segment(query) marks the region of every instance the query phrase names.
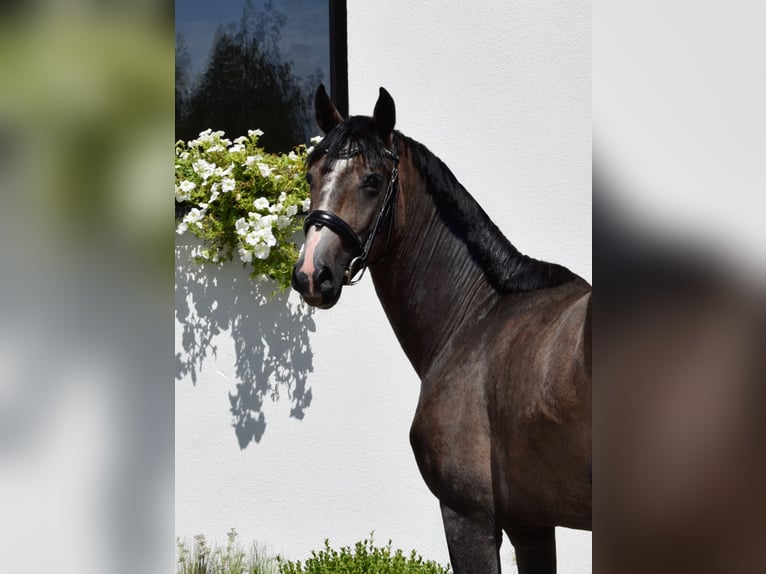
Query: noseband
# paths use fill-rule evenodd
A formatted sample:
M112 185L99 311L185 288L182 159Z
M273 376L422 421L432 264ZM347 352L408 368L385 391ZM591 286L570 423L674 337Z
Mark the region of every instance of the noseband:
M388 246L392 226L395 219L395 210L398 194L398 158L395 142L392 150L385 150L386 156L392 159L393 165L381 209L373 226L364 244L348 223L334 213L322 210L311 211L304 220L303 228L305 234L313 225L320 229L325 226L337 234L352 250L353 258L345 270L343 281L343 285L354 285L360 281L368 264L367 262L374 240L388 218L388 227L385 250ZM361 154L359 150L351 150L338 157L351 158ZM355 277L361 271L360 276Z

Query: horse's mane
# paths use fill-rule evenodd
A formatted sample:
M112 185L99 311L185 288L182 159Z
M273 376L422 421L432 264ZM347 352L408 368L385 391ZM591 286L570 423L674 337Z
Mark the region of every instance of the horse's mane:
M423 145L395 131L395 142L402 142L410 153L413 164L425 181L427 190L434 202L438 214L450 231L466 245L473 260L483 271L489 283L501 294L528 291L556 286L576 279L577 275L561 265L540 261L520 253L501 232L481 207L458 181L446 165ZM364 116L354 116L339 124L315 148L306 160L310 166L324 156L327 169L348 149L358 150L370 167L374 168L383 164L385 147L382 139L377 133L372 119Z

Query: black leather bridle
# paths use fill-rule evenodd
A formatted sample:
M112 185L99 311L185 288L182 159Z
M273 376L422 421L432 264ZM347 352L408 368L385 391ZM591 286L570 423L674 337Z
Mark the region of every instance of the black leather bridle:
M381 209L369 234L363 243L358 234L341 218L335 214L324 210L314 210L307 214L303 224L304 234L314 225L319 229L324 225L337 234L351 248L353 258L344 272L343 285L354 285L360 281L368 264L367 262L374 240L387 220L388 228L384 253L387 248L395 218L395 210L398 194L398 156L396 152L396 146L395 141L392 150L385 150L385 155L392 160L393 166ZM351 158L360 154L360 150L349 150L339 157ZM354 277L361 271L360 276Z

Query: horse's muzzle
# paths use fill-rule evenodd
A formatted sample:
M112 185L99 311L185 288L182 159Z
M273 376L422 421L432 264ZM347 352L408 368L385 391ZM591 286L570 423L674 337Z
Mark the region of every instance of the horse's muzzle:
M292 288L297 291L308 305L324 309L328 309L336 304L340 296L342 286L340 281L334 276L332 269L328 266L321 266L315 269L311 277L304 272L298 269L297 264L293 270L291 281Z

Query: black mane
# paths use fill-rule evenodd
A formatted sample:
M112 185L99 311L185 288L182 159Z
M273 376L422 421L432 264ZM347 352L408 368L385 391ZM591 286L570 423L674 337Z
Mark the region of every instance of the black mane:
M520 253L501 232L481 207L458 181L446 165L423 145L397 131L394 136L397 147L401 141L411 155L413 164L425 181L427 190L433 199L438 214L450 231L464 242L473 260L483 271L489 283L501 294L520 292L553 287L575 280L579 277L563 266L534 259ZM307 159L309 167L324 156L327 170L337 158L344 156L350 150L360 153L371 168L382 166L386 159L384 141L376 131L372 118L362 116L354 116L339 124L317 145Z

